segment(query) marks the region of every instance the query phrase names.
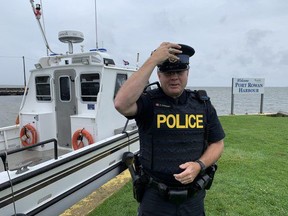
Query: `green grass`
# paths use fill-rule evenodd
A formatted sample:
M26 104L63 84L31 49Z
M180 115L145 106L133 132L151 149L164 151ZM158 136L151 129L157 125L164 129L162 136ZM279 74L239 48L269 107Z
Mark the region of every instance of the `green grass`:
M218 163L218 168L212 188L208 192L205 200L206 216L220 216L224 215L233 216L281 216L288 215L288 118L282 117L254 116L222 116L220 119L226 134L224 152ZM93 216L116 216L128 216L136 215L138 205L132 196L132 185L130 181L118 192L108 199L101 205L88 215Z

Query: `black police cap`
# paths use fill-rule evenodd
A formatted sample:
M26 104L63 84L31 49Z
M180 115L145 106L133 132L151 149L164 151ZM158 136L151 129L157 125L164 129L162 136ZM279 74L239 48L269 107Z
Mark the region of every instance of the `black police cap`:
M177 71L181 71L185 70L189 68L189 58L195 54L195 50L191 47L187 45L182 44L178 44L182 47L181 48L180 50L183 52L179 54L176 54L179 59L180 60L174 61L170 61L172 60L168 59L161 64L162 65L158 65L158 68L160 72L164 72Z

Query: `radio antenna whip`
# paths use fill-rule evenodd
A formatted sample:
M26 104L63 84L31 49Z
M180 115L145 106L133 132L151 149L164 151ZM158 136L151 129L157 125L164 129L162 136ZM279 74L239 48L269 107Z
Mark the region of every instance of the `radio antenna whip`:
M98 50L98 31L97 27L98 29L97 24L97 0L94 0L95 4L95 26L96 40L96 50Z
M57 54L51 50L48 43L46 36L40 21L41 15L41 6L40 4L36 4L36 8L34 5L34 0L30 0L30 1L32 8L34 14L39 26L45 43L47 50L48 50L53 54ZM47 53L48 55L48 52Z

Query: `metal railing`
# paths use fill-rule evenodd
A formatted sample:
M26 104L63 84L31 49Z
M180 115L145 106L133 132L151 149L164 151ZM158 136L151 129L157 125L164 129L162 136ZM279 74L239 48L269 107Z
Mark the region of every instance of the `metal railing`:
M0 128L0 150L8 150L10 148L11 142L15 141L15 144L17 140L19 143L19 133L18 135L19 129L19 125L14 125L12 126L4 127Z
M36 144L30 146L24 147L17 149L10 150L2 152L0 152L0 156L4 165L5 172L6 170L7 172L7 156L13 154L30 149L34 148L38 146L42 146L52 142L54 143L54 159L57 160L58 158L58 149L57 140L54 138L43 141Z

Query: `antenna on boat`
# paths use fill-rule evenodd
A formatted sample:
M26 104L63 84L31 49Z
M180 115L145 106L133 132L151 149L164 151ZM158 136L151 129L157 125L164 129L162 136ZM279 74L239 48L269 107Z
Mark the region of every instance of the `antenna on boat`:
M41 6L40 4L36 4L36 8L34 5L34 0L30 0L30 1L32 8L33 12L38 23L44 40L45 42L46 48L53 54L57 54L51 50L48 43L46 36L40 21L41 15L42 14L41 11ZM47 55L48 53L48 52L47 50Z
M96 50L98 50L98 30L97 23L98 25L97 18L97 0L94 0L95 4L95 27L96 41Z

